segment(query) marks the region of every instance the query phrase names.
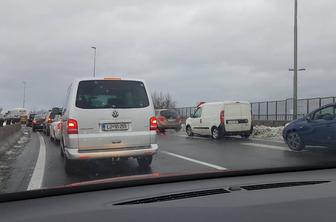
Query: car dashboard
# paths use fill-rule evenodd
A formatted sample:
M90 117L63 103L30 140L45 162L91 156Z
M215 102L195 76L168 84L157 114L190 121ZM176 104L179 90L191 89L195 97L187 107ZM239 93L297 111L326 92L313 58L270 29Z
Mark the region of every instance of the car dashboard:
M259 221L334 221L336 201L336 169L319 170L246 176L228 177L156 184L78 193L4 202L0 203L0 209L1 221L46 221L50 222L58 221L157 221Z

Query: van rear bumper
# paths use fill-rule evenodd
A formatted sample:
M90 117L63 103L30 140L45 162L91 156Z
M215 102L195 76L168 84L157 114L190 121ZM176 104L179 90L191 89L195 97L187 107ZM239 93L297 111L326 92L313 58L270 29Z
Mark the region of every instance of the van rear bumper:
M138 147L132 148L133 147L128 148L118 149L99 150L99 151L95 150L85 151L80 151L77 149L73 149L65 148L65 154L68 159L74 159L72 160L81 159L96 159L103 158L124 157L132 157L145 156L149 156L153 155L157 152L158 148L158 144L151 144L147 147L142 147L136 148Z
M253 130L253 126L252 124L250 130L236 131L227 131L223 125L220 125L219 127L219 131L222 136L232 136L239 135L248 134L252 134Z

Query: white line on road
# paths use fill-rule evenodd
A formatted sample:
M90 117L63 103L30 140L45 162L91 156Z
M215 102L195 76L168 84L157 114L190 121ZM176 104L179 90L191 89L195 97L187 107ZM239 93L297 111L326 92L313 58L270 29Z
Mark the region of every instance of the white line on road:
M187 138L194 139L209 140L209 138L203 137L194 136L190 137L186 135L182 135L172 134L174 136L182 137Z
M282 140L283 141L279 140L266 139L256 138L249 138L250 140L259 141L268 142L272 142L284 144L286 143Z
M40 142L39 152L38 159L37 159L33 174L30 180L30 182L27 189L28 190L40 189L42 186L43 179L45 167L46 152L46 148L44 140L38 131L38 134Z
M279 150L286 151L290 151L289 149L281 146L277 146L264 144L252 143L240 143L241 145L252 146L260 148L266 148Z
M217 169L218 170L226 170L228 169L217 165L216 165L201 161L187 157L177 154L165 151L161 151L161 153L162 153L172 156L182 159L192 162L200 164L206 166Z

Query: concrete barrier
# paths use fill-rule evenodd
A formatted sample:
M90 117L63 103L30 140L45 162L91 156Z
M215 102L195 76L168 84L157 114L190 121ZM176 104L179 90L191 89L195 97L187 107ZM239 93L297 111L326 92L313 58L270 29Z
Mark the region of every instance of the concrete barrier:
M7 125L3 127L0 128L0 155L1 155L11 147L11 146L15 144L22 134L21 129L21 124L16 124L12 125Z

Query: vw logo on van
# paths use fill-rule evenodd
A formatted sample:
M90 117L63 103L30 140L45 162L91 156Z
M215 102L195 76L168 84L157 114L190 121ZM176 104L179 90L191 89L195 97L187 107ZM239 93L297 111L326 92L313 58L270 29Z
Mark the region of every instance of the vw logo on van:
M112 117L117 118L119 115L118 111L114 110L112 113Z

